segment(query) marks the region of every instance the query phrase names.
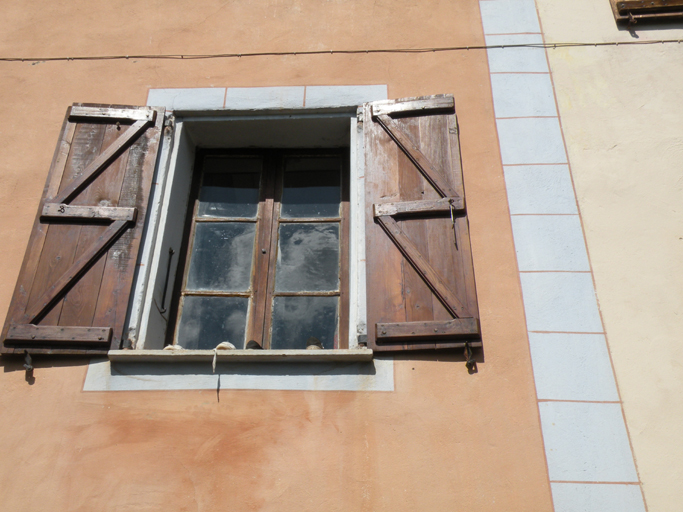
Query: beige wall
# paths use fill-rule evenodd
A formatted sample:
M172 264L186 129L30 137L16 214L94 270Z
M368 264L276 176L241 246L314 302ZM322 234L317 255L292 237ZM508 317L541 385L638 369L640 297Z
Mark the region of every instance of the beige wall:
M683 494L680 483L683 476L683 444L680 440L680 428L683 423L683 347L680 340L683 329L683 130L683 46L676 44L569 48L548 50L559 110L603 320L645 498L650 512L679 510ZM616 27L608 1L578 0L569 3L546 0L537 0L546 42L640 41L683 38L682 29L635 25L635 36Z
M215 391L146 392L82 392L86 366L80 362L37 358L34 385L26 383L20 361L2 359L4 370L0 375L0 490L4 509L13 511L304 510L552 511L552 507L492 107L487 61L484 52L407 55L301 56L183 61L147 60L0 64L0 262L0 319L4 319L65 109L73 101L144 105L149 88L180 87L387 84L390 98L453 92L459 118L474 260L486 356L477 374L469 375L460 356L426 356L402 358L395 363L395 392L221 391L219 403ZM478 2L332 2L275 0L187 6L187 2L73 2L66 4L6 2L0 22L0 56L233 52L334 48L370 48L483 44Z

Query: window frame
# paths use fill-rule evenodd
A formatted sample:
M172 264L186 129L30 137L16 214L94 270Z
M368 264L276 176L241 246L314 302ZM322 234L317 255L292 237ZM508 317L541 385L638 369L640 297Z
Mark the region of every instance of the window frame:
M252 222L256 225L255 239L253 249L244 345L249 340L255 340L267 350L272 346L272 311L273 302L277 296L313 296L322 294L314 292L281 292L275 291L275 276L279 247L279 228L282 224L336 222L339 226L339 287L337 292L323 294L338 297L337 324L334 349L348 349L349 289L349 177L348 152L337 148L237 149L197 148L191 189L184 226L184 232L176 275L165 341L166 345L183 344L179 337L179 329L183 298L189 296L244 296L244 292L188 292L187 283L195 235L198 224L209 222L247 221L229 217L208 220L197 217L198 201L205 173L203 160L212 156L239 157L261 157L263 164L259 179L259 192L258 211ZM333 218L281 218L280 213L286 159L332 157L339 159L340 195L339 215ZM242 343L233 339L237 349L243 349Z
M245 111L176 111L167 113L163 144L157 166L157 174L150 204L150 211L139 271L134 284L124 347L129 355L142 355L150 351L159 352L167 338L165 332L161 341L149 334L159 326L154 312L168 311L170 292L165 304L161 304L163 281L168 279L166 270L175 279L178 262L178 245L174 245L174 254L169 256L169 246L165 238L169 221L173 223L172 206L182 202L183 179L189 197L188 176L182 177L181 166L194 165L197 150L204 145L199 132L204 132L215 123L219 126L223 123L241 123L245 126L251 122L278 122L295 124L320 122L335 125L338 133L339 126L344 125L346 141L343 145L321 146L322 150L335 148L347 155L349 204L348 283L347 287L348 319L344 326L346 342L340 338L340 350L323 350L319 357L368 359L366 353L373 354L363 345L367 334L365 304L365 255L364 167L362 125L357 118L359 106L341 107L313 109ZM287 148L318 147L317 140L312 143L303 134L301 142L290 142ZM263 147L272 147L272 140L266 138ZM112 351L110 358L115 359L121 351ZM347 351L349 356L338 354ZM314 134L324 139L326 135Z

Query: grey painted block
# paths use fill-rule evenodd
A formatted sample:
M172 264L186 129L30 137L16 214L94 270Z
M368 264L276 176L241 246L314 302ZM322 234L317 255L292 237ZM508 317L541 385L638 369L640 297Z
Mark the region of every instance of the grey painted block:
M567 163L566 155L558 118L520 118L518 119L500 119L496 120L498 131L503 165L526 164L546 164Z
M290 87L264 87L228 88L225 98L225 108L239 110L268 109L304 108L304 86L292 86Z
M307 86L305 104L306 108L318 108L335 107L356 106L367 102L387 99L387 85L359 85L357 86Z
M372 362L354 363L218 363L213 374L211 362L199 363L111 363L107 360L95 360L90 363L84 385L84 391L176 390L229 389L336 391L394 391L393 358L375 358Z
M563 483L551 483L552 492L555 512L645 512L642 494L639 485L609 484L585 484Z
M540 28L534 0L480 0L480 7L483 26L485 34L504 34L517 33L540 32Z
M619 400L606 343L604 336L599 334L529 333L530 347L538 399L596 401L615 401Z
M591 276L589 273L567 273L543 272L541 273L521 273L520 277L523 293L523 298L527 320L527 327L529 331L592 332L604 332L599 314Z
M637 482L638 480L620 405L608 403L564 402L540 402L539 406L550 481L596 482Z
M548 73L548 65L544 48L532 47L510 47L506 48L491 48L487 50L489 62L490 73L518 72L537 73ZM543 40L541 34L515 34L513 35L489 35L485 36L487 46L498 46L528 44L542 44Z
M147 105L152 106L162 106L172 110L204 110L219 109L223 108L225 94L226 88L194 88L184 89L181 88L177 89L150 89L148 95Z
M556 106L549 74L520 74L508 73L491 75L492 90L496 117L501 118L510 117L557 116Z
M550 166L506 166L504 169L510 214L574 214L578 213L568 165L552 165Z
M511 217L519 271L590 271L582 229L578 215L525 215Z

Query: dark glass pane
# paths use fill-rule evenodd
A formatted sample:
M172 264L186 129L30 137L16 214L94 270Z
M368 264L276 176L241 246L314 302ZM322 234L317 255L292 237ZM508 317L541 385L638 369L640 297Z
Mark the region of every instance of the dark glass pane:
M289 224L282 223L279 227L279 241L276 271L275 290L279 292L314 291L337 291L339 287L339 223Z
M186 288L190 290L213 291L240 291L247 292L250 288L252 263L256 224L249 222L238 223L218 222L205 222L196 224L189 271Z
M271 346L272 349L306 349L308 337L314 337L322 342L323 348L328 349L334 348L334 344L337 333L338 313L338 297L275 297L273 302Z
M220 342L228 341L240 349L244 347L247 312L249 299L238 297L212 297L186 296L183 300L183 308L178 330L177 343L187 349L214 349Z
M262 163L261 159L243 158L206 157L204 163L203 177L199 197L198 215L206 217L234 217L255 218L257 213L259 194L259 187Z
M280 214L282 218L319 217L338 217L341 195L340 179L341 175L340 158L293 158L286 161Z

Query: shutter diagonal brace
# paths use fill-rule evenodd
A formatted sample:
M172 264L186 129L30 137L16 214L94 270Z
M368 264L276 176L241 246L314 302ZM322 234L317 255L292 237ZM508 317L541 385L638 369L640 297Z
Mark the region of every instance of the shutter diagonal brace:
M81 177L70 184L63 190L62 190L52 202L57 203L68 203L72 200L86 187L112 162L135 141L140 134L144 132L148 125L152 122L148 120L140 120L131 125L125 132L102 153L85 168Z
M404 256L419 275L448 311L456 318L470 317L472 316L469 312L452 291L446 285L444 280L422 254L418 248L399 226L392 216L386 215L376 216L377 221Z
M386 114L381 114L374 117L413 163L424 177L441 196L461 200L458 194L451 186L442 172L435 166L431 162L412 141L405 132L401 129L396 121Z
M56 302L62 298L109 247L128 226L128 221L123 220L119 220L112 223L94 242L53 285L49 287L30 309L25 314L26 323L32 324L43 316Z

